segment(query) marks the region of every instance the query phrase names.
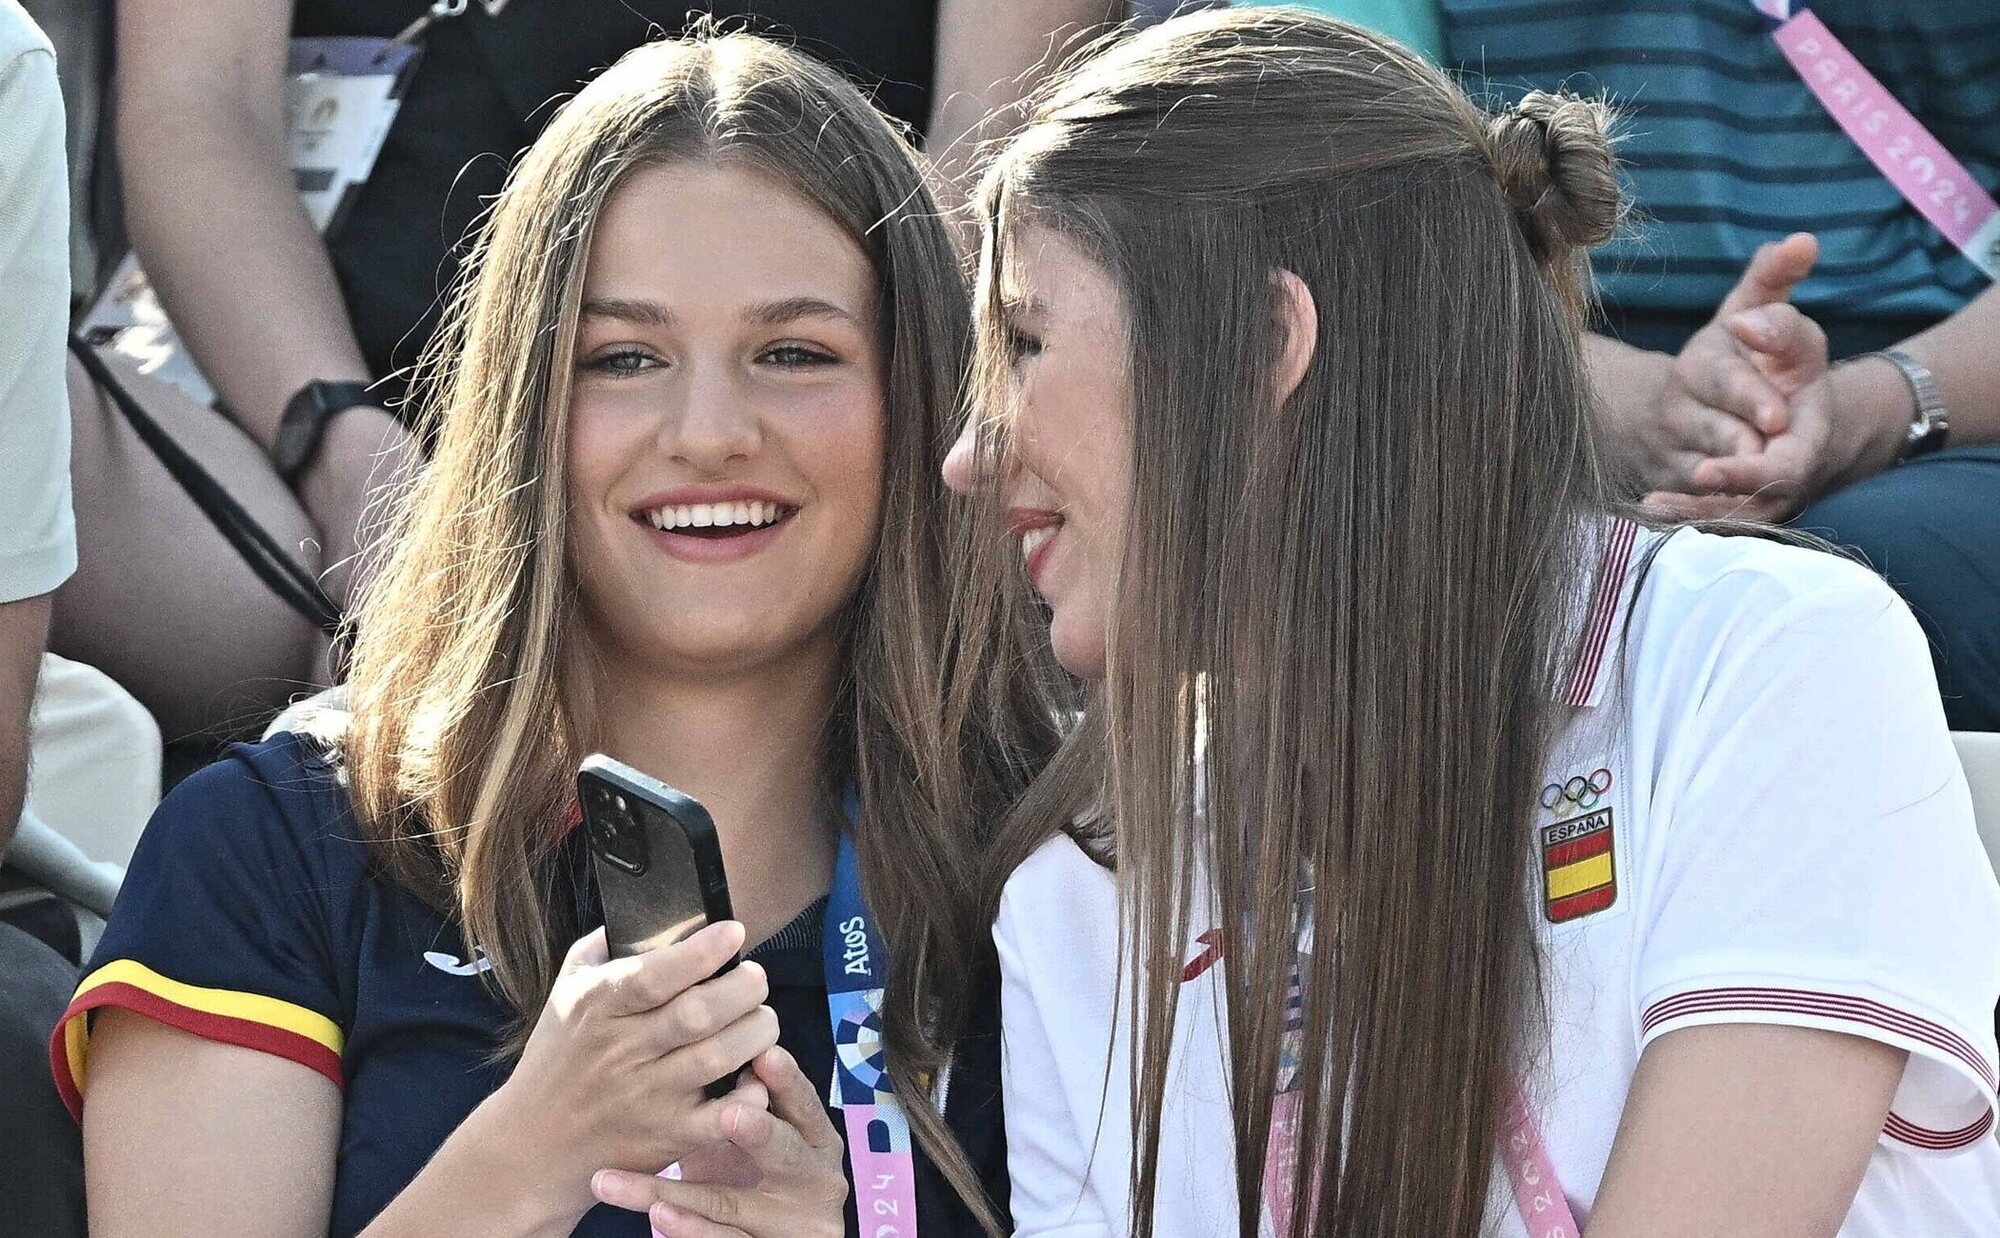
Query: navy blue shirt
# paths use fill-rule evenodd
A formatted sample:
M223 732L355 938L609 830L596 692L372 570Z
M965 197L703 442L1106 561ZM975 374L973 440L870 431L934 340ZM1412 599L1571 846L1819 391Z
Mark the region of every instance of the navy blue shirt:
M404 890L373 875L344 789L316 741L287 733L231 752L176 787L156 812L137 850L109 924L52 1049L60 1088L80 1112L79 1079L87 1091L87 1012L108 1005L131 1009L200 1036L279 1054L318 1070L343 1087L344 1106L329 1234L342 1237L361 1230L409 1183L441 1144L512 1069L491 1059L515 1014L480 977L457 926ZM989 974L979 987L969 1035L954 1057L946 1115L1003 1216L1008 1194L999 1098L997 986ZM834 1059L815 906L753 953L768 972L781 1041L825 1094ZM924 1237L981 1232L921 1150L917 1153L919 1221ZM573 836L556 861L574 875L577 937L602 921L586 851ZM588 1238L643 1238L650 1231L643 1215L598 1206L573 1232ZM850 1195L847 1233L858 1234Z

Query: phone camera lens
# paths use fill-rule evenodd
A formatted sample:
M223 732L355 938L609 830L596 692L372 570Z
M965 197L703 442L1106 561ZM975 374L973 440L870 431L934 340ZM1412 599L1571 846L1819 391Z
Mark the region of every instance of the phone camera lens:
M621 795L614 797L614 806L619 813L624 814L629 810L625 799Z

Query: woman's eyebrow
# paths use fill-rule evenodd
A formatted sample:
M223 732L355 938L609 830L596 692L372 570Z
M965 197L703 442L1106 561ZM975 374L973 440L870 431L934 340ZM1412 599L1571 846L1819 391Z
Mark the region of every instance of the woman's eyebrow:
M583 318L607 318L637 325L666 328L674 325L675 315L665 306L652 300L613 298L591 298L583 302L580 312Z
M754 305L746 309L744 316L747 321L764 326L774 326L809 318L835 318L851 322L856 321L855 314L836 304L813 296L797 296Z
M1046 304L1038 298L1024 292L1008 290L1002 292L999 303L1001 313L1011 319L1040 315L1046 312Z

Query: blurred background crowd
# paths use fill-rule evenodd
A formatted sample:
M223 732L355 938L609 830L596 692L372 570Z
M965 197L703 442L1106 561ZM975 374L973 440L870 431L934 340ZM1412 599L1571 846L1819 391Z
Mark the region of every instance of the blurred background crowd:
M160 790L339 673L334 634L368 563L374 514L425 454L407 395L472 228L558 100L643 40L712 19L783 32L865 84L956 185L1047 67L1108 23L1161 20L1170 0L759 0L693 10L680 0L0 0L0 712L0 846L12 839L0 888L0 1234L81 1234L81 1157L46 1070L47 1037ZM2000 731L2000 225L1963 247L1910 202L1771 39L1779 0L1336 0L1312 6L1394 35L1498 103L1554 87L1607 95L1623 113L1621 155L1635 212L1593 259L1602 307L1589 348L1607 457L1630 492L1670 514L1788 521L1861 553L1901 591L1927 629L1953 729ZM1989 0L1821 0L1812 11L1988 194L2000 189L2000 9Z

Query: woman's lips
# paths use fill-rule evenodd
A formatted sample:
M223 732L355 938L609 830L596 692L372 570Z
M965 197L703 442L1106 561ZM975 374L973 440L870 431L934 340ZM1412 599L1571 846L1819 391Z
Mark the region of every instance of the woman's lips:
M1042 591L1040 577L1056 536L1064 524L1064 518L1059 512L1043 509L1011 509L1008 514L1009 533L1019 539L1029 582L1037 591Z
M741 561L766 549L785 531L797 510L788 510L773 523L756 526L743 525L732 528L694 527L671 529L658 528L642 514L635 515L634 520L659 547L673 557L685 562L703 564L719 564Z

